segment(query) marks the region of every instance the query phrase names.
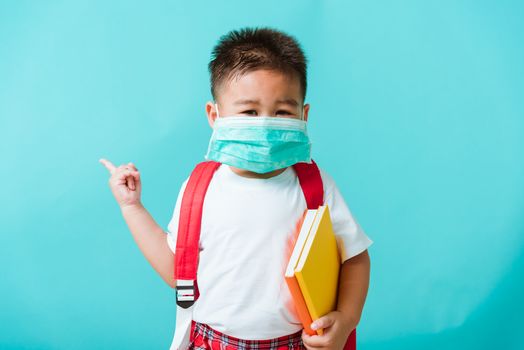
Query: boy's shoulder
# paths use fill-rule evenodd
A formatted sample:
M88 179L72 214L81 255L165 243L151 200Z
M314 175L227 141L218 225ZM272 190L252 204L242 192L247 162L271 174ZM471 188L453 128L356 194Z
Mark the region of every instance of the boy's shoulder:
M334 178L322 167L317 165L322 179L325 184L329 184L330 185L334 184Z

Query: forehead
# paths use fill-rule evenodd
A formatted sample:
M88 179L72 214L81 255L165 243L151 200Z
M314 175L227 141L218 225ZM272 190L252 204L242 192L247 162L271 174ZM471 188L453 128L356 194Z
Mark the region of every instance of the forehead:
M235 104L241 101L260 101L260 103L272 103L279 101L293 100L301 102L301 95L300 82L297 75L266 69L257 69L259 70L249 71L241 74L237 74L228 79L219 87L217 99L224 104Z

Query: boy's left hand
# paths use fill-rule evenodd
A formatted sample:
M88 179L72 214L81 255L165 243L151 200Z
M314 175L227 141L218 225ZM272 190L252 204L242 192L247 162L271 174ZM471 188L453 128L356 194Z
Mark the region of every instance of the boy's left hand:
M340 311L333 311L316 320L313 324L319 325L316 329L323 328L324 331L322 335L308 335L303 329L302 334L302 340L307 350L318 350L322 349L331 350L341 350L343 349L349 335L356 325L353 325L352 322L348 321Z

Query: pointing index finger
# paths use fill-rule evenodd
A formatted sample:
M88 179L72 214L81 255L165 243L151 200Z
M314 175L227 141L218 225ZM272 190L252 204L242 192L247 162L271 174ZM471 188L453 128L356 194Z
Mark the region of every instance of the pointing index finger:
M110 161L102 158L98 161L101 163L109 170L112 175L115 172L116 168Z

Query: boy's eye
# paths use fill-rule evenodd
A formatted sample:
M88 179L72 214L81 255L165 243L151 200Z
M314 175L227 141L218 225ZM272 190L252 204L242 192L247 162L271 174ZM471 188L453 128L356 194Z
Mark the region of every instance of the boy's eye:
M255 110L246 110L240 113L248 115L252 115L256 116L257 115L257 111ZM279 110L275 113L278 115L291 115L294 114L286 110Z

